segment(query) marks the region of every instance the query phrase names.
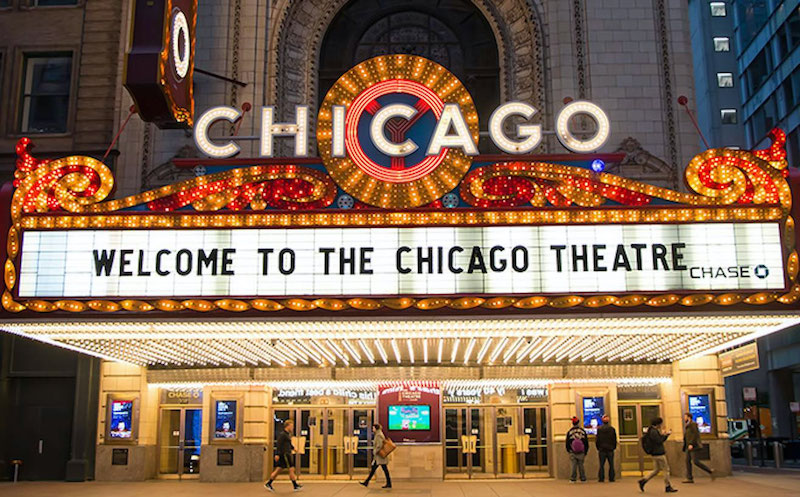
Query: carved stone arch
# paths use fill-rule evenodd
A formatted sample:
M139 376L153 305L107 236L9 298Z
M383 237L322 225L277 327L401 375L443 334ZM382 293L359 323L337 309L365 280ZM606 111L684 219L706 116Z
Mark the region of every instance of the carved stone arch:
M625 158L620 162L609 167L606 172L627 178L662 187L672 189L678 188L674 175L673 167L644 149L637 139L629 137L623 140L616 152L625 154Z
M268 102L278 107L278 115L285 119L291 115L295 105L306 104L314 107L317 100L317 86L319 56L325 31L336 14L350 0L276 0L273 10L274 15L269 43L269 71ZM535 6L540 0L508 0L500 3L488 0L470 0L484 15L495 34L501 66L501 100L521 100L529 102L541 110L540 118L548 118L545 96L543 38L539 7Z

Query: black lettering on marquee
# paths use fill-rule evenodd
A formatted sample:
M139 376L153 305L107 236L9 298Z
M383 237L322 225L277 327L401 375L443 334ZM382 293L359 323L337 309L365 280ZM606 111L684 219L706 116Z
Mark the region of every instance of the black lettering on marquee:
M171 250L164 249L157 251L156 257L156 261L155 270L158 275L163 276L169 275L171 271L163 270L162 271L161 260L163 256L171 254Z
M230 248L226 248L222 250L222 268L221 275L234 275L234 271L230 267L233 263L232 259L232 255L236 252L236 249Z
M427 273L432 275L433 271L433 247L427 247L427 255L423 255L423 247L417 247L417 274L423 274L423 265L427 265Z
M188 249L182 249L177 252L176 257L176 261L175 268L177 273L182 276L188 275L191 272L193 259L192 252Z
M551 245L550 248L551 250L555 250L556 254L556 268L557 272L562 272L562 251L566 249L566 245Z
M213 249L207 254L203 249L199 249L198 252L197 275L202 275L203 271L203 266L207 267L211 265L211 274L215 276L217 275L217 263L218 249Z
M636 270L642 270L643 268L642 255L642 251L646 248L646 244L631 244L631 246L636 252Z
M652 244L653 270L659 270L659 261L661 262L663 269L668 271L669 267L666 259L667 249L665 245L661 244Z
M687 269L687 266L679 262L683 259L684 255L680 250L686 247L686 243L672 243L671 246L671 251L673 267L673 270L678 271L683 271Z
M444 256L444 251L443 247L439 246L438 248L437 246L437 270L438 274L442 274L443 272Z
M403 247L398 248L396 252L396 268L399 273L403 274L407 274L411 272L411 268L403 267L402 260L402 254L411 252L411 248L406 246L401 246Z
M359 274L373 274L373 268L368 267L371 263L371 255L374 251L374 248L370 247L361 247L360 250L360 259Z
M137 276L150 276L152 272L144 270L144 263L145 255L144 250L138 250L138 261Z
M631 271L631 267L630 262L625 249L624 245L621 244L617 246L614 262L612 269L613 271L617 271L619 268L623 268L627 271Z
M259 248L258 253L262 255L262 268L261 275L268 275L268 258L269 254L273 253L275 249L269 248Z
M512 250L512 268L517 272L524 272L528 270L529 264L529 256L527 248L523 246L515 246ZM522 254L522 263L520 264L517 257L518 254Z
M604 260L604 256L599 253L601 250L605 250L606 245L602 244L596 244L592 245L593 259L593 270L598 272L607 271L607 267L599 265Z
M455 254L460 253L464 251L463 247L459 246L455 246L450 248L448 252L448 267L451 272L455 274L463 273L463 268L455 266Z
M507 266L507 262L505 258L502 258L498 261L496 257L497 252L501 252L505 250L505 247L501 246L493 246L490 250L490 267L492 271L499 272L504 271Z
M486 265L485 264L482 253L481 248L477 246L473 246L470 258L468 269L468 273L472 273L478 271L483 273L487 273Z
M133 254L133 250L128 249L120 250L120 265L119 276L132 276L133 272L130 270L125 269L132 262L127 258Z
M588 262L587 245L580 245L582 252L579 253L577 249L577 245L571 245L572 257L572 268L573 272L578 272L578 262L582 262L583 272L588 271Z
M116 250L109 250L111 251L103 250L99 251L95 249L93 252L95 271L96 276L100 277L103 272L105 276L109 276L112 267L116 252Z
M283 275L287 275L293 273L295 269L295 253L292 249L286 248L280 251L278 256L279 264L279 270ZM287 265L286 258L287 254L289 260Z
M340 254L339 261L339 274L341 275L345 274L345 267L349 265L349 274L354 275L355 273L355 247L348 248L350 249L342 248L339 249ZM346 250L349 251L349 257L345 257Z
M329 276L330 272L330 255L336 250L333 248L319 248L318 251L324 255L324 274Z

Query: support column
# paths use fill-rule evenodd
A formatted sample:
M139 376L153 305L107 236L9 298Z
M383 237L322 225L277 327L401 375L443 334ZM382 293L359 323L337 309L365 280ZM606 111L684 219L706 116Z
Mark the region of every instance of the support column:
M75 482L85 481L94 478L95 444L97 424L96 423L98 408L99 393L100 359L94 357L81 355L77 362L77 370L75 382L75 392L70 454L70 459L66 465L66 481Z

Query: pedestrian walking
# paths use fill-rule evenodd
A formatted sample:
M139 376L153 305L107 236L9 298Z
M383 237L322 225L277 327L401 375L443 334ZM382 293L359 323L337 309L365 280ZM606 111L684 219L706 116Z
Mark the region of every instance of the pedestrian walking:
M642 446L646 454L650 455L653 459L654 467L650 474L646 477L638 481L639 488L643 492L647 482L657 475L662 471L664 472L665 493L671 493L678 492L671 486L670 479L670 470L665 450L664 443L671 433L671 431L663 432L663 418L657 417L652 420L646 433L642 438Z
M571 470L570 483L575 483L578 472L582 482L586 482L586 477L584 463L586 455L589 449L588 437L586 432L583 428L579 426L579 419L576 417L572 417L572 426L568 431L566 435L566 448L570 458L571 466Z
M373 440L373 460L369 475L366 480L359 483L365 487L367 487L370 481L375 474L379 465L382 469L386 480L386 484L382 488L388 489L392 488L391 477L388 468L388 451L384 447L386 438L382 430L382 426L378 423L374 423L373 428L374 433Z
M608 415L602 417L602 425L598 428L596 438L596 446L599 457L599 469L598 478L599 482L603 482L605 475L604 467L606 462L608 462L609 468L608 472L609 482L615 482L614 453L617 447L617 434L615 428L610 425L610 419Z
M291 437L294 431L294 422L290 419L283 422L283 428L278 435L276 443L274 459L275 463L275 468L271 474L269 479L264 485L267 490L271 492L275 492L272 484L283 469L287 469L295 492L300 491L303 487L297 481L297 477L295 467L295 448L292 443Z
M714 470L708 467L702 462L699 459L697 451L701 448L702 444L698 425L692 418L691 413L684 413L684 437L683 450L686 454L686 479L682 482L690 484L694 483L693 476L693 464L710 475L713 481L715 475Z

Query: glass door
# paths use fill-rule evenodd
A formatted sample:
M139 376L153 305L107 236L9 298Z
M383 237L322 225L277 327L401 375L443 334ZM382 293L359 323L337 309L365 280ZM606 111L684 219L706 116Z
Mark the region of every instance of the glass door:
M470 478L477 477L484 478L496 476L496 466L494 434L494 422L493 409L484 407L473 407L468 409L469 417L468 425L470 434L472 438L472 444L473 452L468 459L469 467L469 474Z
M468 463L467 461L470 450L470 442L467 433L467 408L444 408L444 428L445 442L444 446L445 456L445 470L446 476L450 475L458 477L464 477L468 476Z
M352 436L357 438L354 448L355 453L351 455L351 475L360 479L368 474L373 458L373 437L372 428L374 411L371 409L353 409L352 412L351 422Z
M299 419L296 426L297 438L296 450L298 459L297 466L303 476L316 476L325 477L325 436L327 432L325 420L325 410L315 408L303 408L298 410L297 415Z
M198 475L200 470L200 459L202 424L202 410L189 408L162 408L161 412L159 432L159 474L166 476L174 475L180 478L186 475Z
M349 478L351 471L351 444L352 436L350 430L351 423L349 418L351 411L346 408L326 409L326 422L327 432L325 441L327 462L326 475L330 477L344 477Z
M546 407L522 407L522 414L523 436L525 436L528 444L527 451L523 455L523 464L522 469L523 473L526 477L549 476L548 431L548 416Z
M642 476L653 468L652 458L646 456L641 446L640 439L649 426L652 419L660 415L661 407L657 404L647 404L635 402L629 403L620 403L618 407L619 435L622 476Z

